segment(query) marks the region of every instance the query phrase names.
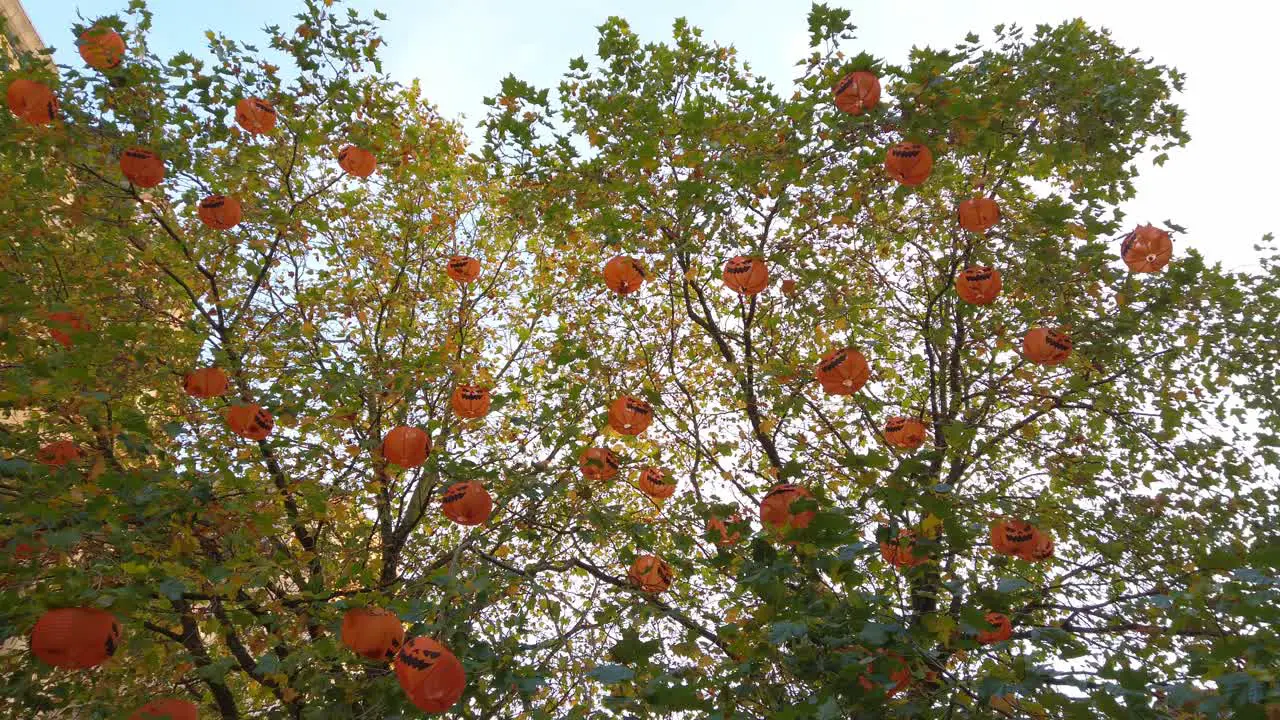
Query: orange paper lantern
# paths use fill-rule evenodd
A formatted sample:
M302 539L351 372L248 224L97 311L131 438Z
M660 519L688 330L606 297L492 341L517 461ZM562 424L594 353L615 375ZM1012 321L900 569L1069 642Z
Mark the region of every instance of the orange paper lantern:
M723 283L735 292L742 295L751 296L758 294L768 286L769 280L768 266L762 258L756 257L738 256L731 259L725 264L722 274Z
M642 264L637 260L627 256L620 255L612 258L604 265L603 274L607 287L615 293L625 296L639 289L646 277L646 272Z
M916 186L921 184L930 176L933 165L933 157L928 147L919 143L903 142L892 146L887 153L885 163L886 172L890 177L907 186Z
M1172 243L1169 233L1148 224L1139 226L1125 237L1121 246L1121 255L1128 268L1135 273L1155 273L1164 268L1170 261L1172 254Z
M341 640L344 645L357 654L371 660L388 662L394 659L404 642L405 631L397 614L378 608L352 608L344 614L341 627Z
M233 405L228 411L226 418L227 425L234 434L250 440L259 441L264 440L271 432L274 426L274 420L271 414L262 406L254 404Z
M992 630L982 631L977 634L977 641L981 644L992 644L1010 639L1012 635L1012 625L1010 620L1004 613L990 612L985 615L986 623L991 626Z
M6 91L7 104L11 112L18 118L31 125L44 125L50 123L57 115L59 107L57 99L52 90L43 83L20 78L12 81Z
M79 37L77 43L79 53L86 64L95 69L102 71L114 69L122 62L125 51L125 45L122 37L114 30L104 27L96 27L82 33Z
M493 504L491 496L480 482L472 481L464 481L448 486L442 497L442 511L447 518L460 525L472 526L484 523L491 515Z
M878 104L881 92L881 86L878 78L874 73L863 71L855 71L844 76L834 89L835 105L839 110L852 115L858 115L873 108Z
M894 685L886 689L886 695L892 697L909 686L912 678L910 667L902 656L895 652L879 649L876 658L868 666L869 671L876 674L887 675ZM866 690L870 692L879 687L884 687L865 675L859 678L859 684Z
M116 653L121 637L121 628L115 617L109 613L95 608L63 608L46 611L39 619L33 629L30 640L31 651L42 662L55 667L69 669L87 669L100 664Z
M387 461L406 468L412 468L423 464L431 448L431 442L428 433L421 428L406 426L398 426L387 433L382 444L382 455Z
M1031 524L1025 521L1016 519L1001 519L992 524L990 531L990 543L993 549L998 553L1006 555L1015 555L1023 552L1030 547L1035 537L1035 529Z
M670 498L676 490L676 483L675 478L670 477L663 469L653 466L644 468L640 473L638 479L639 489L647 496L656 500Z
M479 276L481 269L480 261L467 256L451 256L446 265L446 274L455 281L465 284L473 281Z
M643 399L629 395L623 395L616 399L611 405L608 412L608 424L615 431L621 434L633 436L644 432L649 426L653 419L653 410L651 405Z
M131 147L122 154L119 162L120 168L125 177L134 185L144 188L156 187L164 179L166 170L163 160L153 151L139 147Z
M841 348L830 352L821 359L814 374L826 393L838 395L850 395L856 392L865 384L869 377L870 369L865 357L858 351L852 348Z
M377 163L376 157L370 152L352 145L348 145L339 152L338 159L340 167L349 174L356 177L365 178L372 174L376 167Z
M465 669L454 654L441 644L430 638L416 637L405 644L395 659L394 672L400 685L413 704L420 710L430 713L444 712L458 702L464 691L466 683Z
M174 698L165 698L150 701L138 709L129 716L129 720L198 720L198 706L190 701Z
M1002 278L1000 272L989 266L970 266L959 273L955 279L955 289L960 298L967 303L977 305L987 305L994 301L999 295L1002 289Z
M793 502L803 499L813 499L811 493L801 486L787 483L778 483L771 488L762 501L759 509L761 521L776 532L785 532L792 529L806 528L816 515L815 511L809 510L793 513L791 506Z
M924 423L914 418L895 416L889 418L883 430L885 441L889 445L906 450L914 450L921 446L926 439L927 431Z
M669 588L674 577L671 567L663 560L652 554L645 554L637 557L629 569L627 576L630 583L645 593L658 594L665 591Z
M587 480L605 480L610 479L617 475L620 465L616 455L608 448L593 447L585 450L580 457L579 463L582 474Z
M456 414L463 418L472 419L484 417L489 411L491 402L489 389L474 385L458 385L451 396L451 406Z
M62 440L46 444L38 449L36 457L39 463L54 467L61 467L80 458L81 454L79 447L74 441Z
M879 548L883 559L892 566L899 568L906 568L915 567L926 563L930 560L925 554L916 555L915 550L916 532L905 528L900 530L897 540L887 540L879 542Z
M1047 366L1055 366L1064 362L1069 358L1073 347L1071 338L1065 333L1041 327L1032 328L1024 337L1023 346L1024 357L1030 362Z
M730 532L728 525L742 523L742 517L734 512L727 520L712 516L707 519L706 533L712 535L716 545L723 548L735 545L741 538L741 533L737 531Z
M191 397L206 399L221 396L227 391L229 385L227 376L221 369L213 367L196 370L186 375L183 382L184 391Z
M242 218L242 207L240 202L236 197L215 194L205 197L199 204L197 209L199 218L205 226L218 230L228 230L239 224Z
M79 313L71 311L60 311L48 314L49 331L52 338L65 348L70 348L73 344L72 332L86 332L91 328Z
M973 232L985 232L995 225L1000 217L999 204L992 198L979 196L962 201L959 205L957 211L957 219L959 224L963 229Z
M235 119L238 125L246 131L253 134L265 134L274 129L277 121L277 115L272 104L265 100L258 98L244 98L237 103L235 111Z

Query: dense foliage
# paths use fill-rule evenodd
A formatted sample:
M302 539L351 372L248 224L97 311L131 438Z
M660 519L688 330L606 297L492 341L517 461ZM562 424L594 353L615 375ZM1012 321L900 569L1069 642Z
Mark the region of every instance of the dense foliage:
M597 57L574 59L555 93L509 76L491 99L480 149L420 95L382 72L377 25L328 1L305 0L297 29L268 28L265 49L210 32L208 53L159 58L147 49L150 15L141 2L92 26L121 33L127 54L116 68L48 67L27 56L4 74L53 86L62 108L47 126L0 117L3 249L0 253L0 635L0 708L14 717L122 717L156 697L186 697L210 717L388 718L418 714L386 661L357 656L340 641L346 610L382 607L458 655L468 678L456 715L487 718L1262 717L1280 698L1280 540L1276 526L1280 265L1266 244L1260 273L1227 273L1184 245L1171 207L1174 259L1161 273L1133 274L1119 258L1120 241L1137 223L1116 208L1137 191L1139 168L1189 141L1174 97L1183 78L1080 22L967 36L951 50L916 49L900 64L840 50L857 45L847 12L815 4L796 86L779 90L681 20L668 44L643 44L620 18L601 26ZM106 608L124 627L114 658L92 670L52 669L26 650L27 636L46 609ZM870 381L853 395L830 395L814 377L821 358L849 346L869 361ZM998 519L1025 519L1054 540L1050 559L998 553L988 538ZM439 510L446 486L483 482L495 505L486 523L460 526ZM885 151L902 140L925 144L936 162L922 185L900 185L884 173ZM873 71L885 91L877 106L855 116L834 107L831 90L852 70ZM1075 343L1067 362L1045 367L1023 357L1023 335L1032 327L1058 328ZM425 428L432 450L419 468L390 463L382 440L397 425ZM723 265L736 255L763 259L772 280L761 294L736 294L721 283ZM990 305L961 302L953 278L971 265L997 267L1004 289ZM148 147L166 162L166 178L150 189L126 181L117 162L128 147ZM778 511L814 514L806 527L773 533L757 509L779 481L801 486ZM652 405L652 426L636 436L610 429L610 404L625 394ZM263 405L276 427L256 442L228 430L226 412L242 402ZM956 206L977 194L997 199L1001 219L986 233L961 229ZM196 206L214 193L240 198L244 220L226 231L201 222ZM625 296L608 289L601 268L619 254L644 266L645 283ZM279 117L270 133L246 133L232 116L244 98L269 100ZM211 399L184 392L184 376L206 366L224 370L231 390ZM491 389L488 414L460 418L450 398L461 383ZM586 478L578 459L590 447L613 450L622 469L610 479ZM338 167L346 145L372 151L378 170L363 180ZM920 420L924 445L885 442L891 415ZM455 282L445 265L459 254L481 261L475 282ZM1006 615L1012 635L990 635L990 612Z

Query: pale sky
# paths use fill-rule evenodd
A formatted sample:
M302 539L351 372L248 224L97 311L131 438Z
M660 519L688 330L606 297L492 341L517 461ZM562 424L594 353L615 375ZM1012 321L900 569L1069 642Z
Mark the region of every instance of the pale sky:
M1280 148L1272 136L1280 116L1274 73L1280 4L1268 1L1190 2L1111 0L913 0L909 2L830 0L829 4L850 7L860 37L845 47L852 55L862 50L901 63L912 45L949 47L971 30L987 39L993 24L1015 22L1026 26L1076 17L1111 29L1118 43L1187 73L1186 90L1178 100L1187 111L1191 145L1173 154L1164 168L1143 167L1136 199L1124 207L1134 223L1169 219L1190 231L1178 240L1233 269L1254 267L1252 244L1280 225L1271 216L1280 186L1272 177L1280 162ZM386 70L403 83L419 77L425 94L449 117L463 116L471 134L484 113L482 96L495 94L501 77L511 73L540 87L555 87L571 57L594 54L596 28L608 15L623 15L644 41L668 39L672 19L682 15L705 31L704 38L737 47L743 60L779 86L788 86L807 44L807 0L539 0L535 1L359 0L350 4L366 13L377 7L391 17L384 27ZM275 23L292 30L301 0L150 0L156 21L151 44L162 55L205 48L204 29L215 29L264 48L260 27ZM63 64L80 64L69 28L78 13L88 19L125 10L128 0L25 0L26 9L45 42L59 49L54 57Z

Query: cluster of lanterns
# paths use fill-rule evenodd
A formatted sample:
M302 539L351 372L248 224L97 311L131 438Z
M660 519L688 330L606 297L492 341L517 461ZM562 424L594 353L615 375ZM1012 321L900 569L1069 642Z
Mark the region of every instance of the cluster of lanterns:
M457 702L467 684L463 666L450 650L431 638L417 637L406 642L403 624L393 612L376 608L349 609L342 619L341 640L353 653L375 662L394 661L394 674L413 704L426 712L442 712ZM113 655L121 641L121 625L111 613L93 608L63 608L46 611L31 633L31 652L54 667L80 669L95 667ZM869 362L856 348L835 348L821 359L813 373L825 393L841 396L856 394L870 378ZM1002 519L991 527L990 545L996 552L1029 561L1042 561L1053 555L1053 537L1023 520ZM792 503L814 499L800 484L778 483L769 490L758 507L761 522L777 534L807 527L815 516L814 510L792 511ZM1132 273L1157 273L1171 260L1172 244L1168 233L1144 224L1123 239L1120 255ZM5 99L14 115L33 126L51 123L60 111L57 97L46 84L19 78L8 85ZM449 520L468 527L485 523L493 512L493 499L479 481L453 483L443 491L441 511ZM918 186L929 178L935 159L926 144L903 141L887 149L884 172L903 185ZM386 433L381 446L381 459L405 469L422 466L431 450L431 437L421 427L399 426ZM881 95L880 81L872 72L858 71L846 75L835 88L835 107L857 116L877 106ZM1072 351L1072 339L1062 330L1034 326L1023 339L1023 356L1030 362L1050 366L1066 362ZM976 265L962 269L953 282L958 298L979 307L994 302L1002 291L1001 273L993 267ZM112 70L122 63L126 45L118 32L96 27L79 37L79 52L88 65L100 70ZM725 263L721 280L733 291L748 298L762 292L770 282L770 269L762 257L736 256ZM653 406L642 398L623 394L608 407L608 426L621 435L634 436L644 432L654 420ZM165 178L165 162L151 149L132 146L120 155L120 170L134 186L157 187ZM275 426L269 410L247 401L227 408L225 420L232 433L253 441L265 441ZM675 576L669 564L653 554L641 554L626 573L629 582L644 593L658 594L669 588ZM622 297L638 291L647 278L642 262L620 254L603 265L604 285ZM205 226L221 232L236 227L244 216L239 199L214 193L199 202L196 215ZM960 201L955 215L961 229L984 234L1001 219L997 200L980 196ZM234 121L248 134L267 134L276 127L278 116L270 101L249 97L237 102ZM903 528L897 537L879 542L883 561L897 568L910 568L930 561L926 553L916 554L916 531ZM908 452L924 444L928 431L920 418L890 416L882 432L886 444ZM210 367L193 370L182 379L184 392L195 399L213 399L227 394L230 383L223 369ZM454 414L463 419L483 418L490 410L490 391L482 386L459 384L449 400ZM599 481L615 477L621 468L617 455L606 447L587 447L578 462L584 478ZM196 719L196 705L181 699L157 699L138 709L130 718ZM65 311L48 314L49 333L62 347L72 347L74 334L91 330L80 314ZM638 474L639 491L658 502L675 494L676 482L662 468L646 467ZM366 178L376 170L377 158L368 150L349 144L337 154L338 165L351 176ZM729 526L743 523L740 514L707 518L706 531L719 547L731 547L742 537ZM81 457L77 444L64 440L43 445L36 457L43 464L58 467ZM480 276L481 263L473 257L457 256L448 259L443 272L462 285ZM990 629L979 632L977 641L985 645L1010 639L1013 625L1007 616L993 612L984 617ZM905 688L912 677L904 659L883 650L874 662L892 664L890 696ZM793 292L796 283L787 280L783 288Z

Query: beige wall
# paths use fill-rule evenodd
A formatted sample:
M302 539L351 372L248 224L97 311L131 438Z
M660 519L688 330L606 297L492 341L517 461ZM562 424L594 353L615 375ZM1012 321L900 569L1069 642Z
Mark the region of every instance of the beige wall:
M5 18L5 50L10 51L15 50L22 51L37 52L46 48L23 8L21 0L0 0L0 14Z

